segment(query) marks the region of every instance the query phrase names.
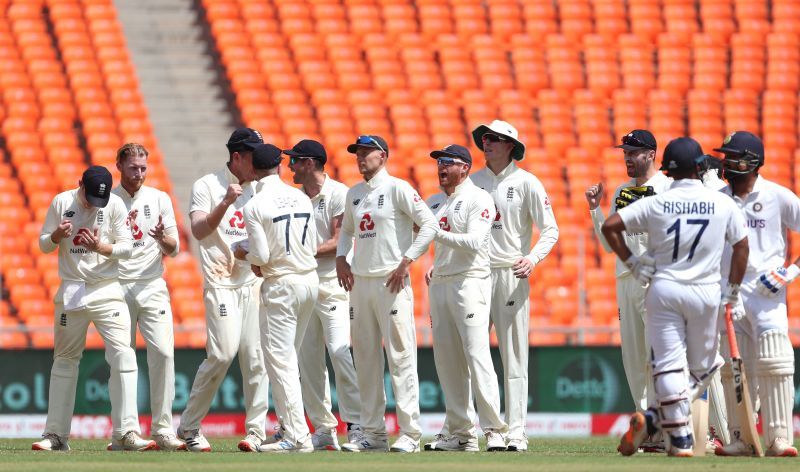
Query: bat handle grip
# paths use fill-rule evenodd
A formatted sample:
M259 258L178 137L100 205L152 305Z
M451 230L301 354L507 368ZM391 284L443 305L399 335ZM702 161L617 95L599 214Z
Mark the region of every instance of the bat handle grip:
M740 354L738 348L738 344L736 338L735 331L732 318L732 309L730 304L726 304L725 309L725 314L726 330L727 330L730 353L732 358L740 358Z

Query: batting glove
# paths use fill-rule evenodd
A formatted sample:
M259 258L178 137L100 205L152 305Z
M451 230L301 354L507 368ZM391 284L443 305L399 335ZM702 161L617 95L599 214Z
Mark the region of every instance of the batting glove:
M723 291L719 311L720 316L725 317L726 306L730 305L731 309L731 317L733 321L738 321L745 317L745 310L740 295L740 285L728 283L726 288Z
M777 295L782 289L800 275L800 267L794 264L787 267L780 267L772 271L763 274L758 278L757 289L763 295L773 297Z
M650 256L646 254L639 256L631 255L624 263L626 267L630 270L633 277L637 280L644 286L648 285L655 272L655 260Z

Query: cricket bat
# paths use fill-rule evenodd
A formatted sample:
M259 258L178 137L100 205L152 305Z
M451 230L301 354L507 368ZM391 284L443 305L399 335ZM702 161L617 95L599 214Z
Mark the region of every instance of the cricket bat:
M744 442L752 447L754 456L763 457L763 451L759 436L756 427L752 404L748 388L748 384L743 362L740 355L734 329L733 322L731 315L731 306L727 305L725 310L726 326L730 350L733 385L735 392L735 413L740 422L740 439Z
M702 395L691 403L691 414L693 430L694 440L693 452L695 457L701 457L706 455L706 440L708 432L709 407L708 402L708 389Z

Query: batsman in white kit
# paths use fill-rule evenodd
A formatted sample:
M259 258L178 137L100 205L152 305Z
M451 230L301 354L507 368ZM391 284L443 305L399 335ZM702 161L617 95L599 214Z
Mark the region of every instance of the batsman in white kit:
M293 173L293 183L302 185L302 190L311 200L314 211L314 221L317 231L317 272L319 279L319 292L313 315L306 328L299 356L304 408L314 429L312 440L315 450L340 450L336 433L337 421L331 410L331 392L325 358L326 348L334 370L340 418L347 424L348 443L358 441L362 432L360 425L360 407L361 403L350 346L349 296L336 279L335 256L348 187L332 178L324 171L327 160L326 150L320 142L306 139L299 142L291 149L282 152L289 156L289 168Z
M527 450L526 426L528 401L528 369L530 306L529 300L530 286L528 280L535 266L547 256L557 241L559 232L549 198L541 182L532 174L518 167L514 162L524 159L525 146L518 138L518 131L508 123L496 119L489 125L481 125L472 132L474 142L484 153L487 166L470 176L474 183L493 197L497 212L492 223L489 258L492 275L491 322L495 328L504 371L505 419L509 429L507 451L520 452ZM540 230L539 237L532 249L533 224Z
M700 180L698 164L704 156L700 145L691 138L679 138L670 142L665 149L661 170L669 170L675 180L668 191L639 201L620 210L603 224L602 231L610 246L640 282L649 284L645 300L647 317L644 328L650 349L655 400L646 412L637 412L632 416L629 431L622 437L618 450L624 455L634 455L644 439L660 429L669 437L667 453L671 456L692 457L694 442L691 418L691 402L705 393L713 375L724 363L719 353L718 317L727 307L740 307L739 286L744 274L748 251L747 235L743 217L731 200L719 192L706 188ZM649 235L646 257L634 255L626 245L622 231L645 232ZM720 288L720 268L725 242L733 246L732 264L725 289Z
M127 212L126 222L133 238L133 250L131 258L119 261L120 281L131 318L131 347L135 349L137 324L146 345L150 387L150 396L152 420L151 434L160 450L186 450L185 444L176 438L172 425L172 407L175 391L173 319L167 285L163 278L163 255L174 257L179 251L179 239L175 217L171 201L167 194L154 188L143 185L146 177L148 152L141 144L128 143L117 151L116 164L121 174L121 183L111 191L119 197L125 205Z
M506 451L504 435L509 429L500 414L499 388L491 357L489 341L489 325L491 290L491 271L489 265L489 250L491 225L496 211L491 195L477 187L468 177L473 160L468 149L458 145L451 145L431 153L431 157L437 159L439 181L443 192L433 196L427 202L439 224L439 229L434 239L435 260L426 277L429 287L435 365L444 395L446 410L446 424L450 437L435 441L430 448L437 451L479 451L478 439L473 420L471 404L474 392L481 426L487 439L487 451Z
M33 443L32 450L70 451L68 442L74 408L79 365L85 346L87 329L92 322L105 343L105 358L111 369L108 387L111 405L112 445L114 449L141 451L156 449L156 442L140 438L137 407L137 367L135 354L131 346L131 321L119 281L118 261L132 256L132 234L126 224L127 212L121 199L112 193L112 175L105 167L91 166L83 173L78 188L55 195L49 208L39 238L39 247L45 254L58 250L60 286L55 296L54 357L49 386L48 412L43 439Z
M262 144L253 150L253 164L256 171L263 170L266 176L259 181L263 186L243 210L248 234L246 260L257 268L264 280L261 286L260 329L261 342L269 376L272 380L275 408L283 427L281 440L257 445L256 451L279 453L314 451L303 408L297 352L317 300L319 282L316 270L317 237L311 201L302 191L286 184L279 177L281 150L272 144Z
M338 281L344 289L351 292L351 329L357 380L362 402L360 414L364 437L355 442L342 444L342 449L349 452L386 451L388 447L385 421L384 360L382 346L386 354L396 400L400 436L390 449L394 452L409 453L418 452L421 433L419 422L419 390L412 288L409 277L409 265L424 253L436 233L436 223L432 213L414 189L406 182L388 174L385 168L390 153L385 140L379 136L362 135L346 149L356 156L356 162L365 180L348 190L337 252L336 268ZM356 241L351 266L345 258L352 249L354 236ZM421 229L413 238L414 223Z
M211 446L200 430L201 422L206 415L232 361L237 354L242 375L246 415L245 426L248 435L237 445L241 451L254 451L266 438L264 430L267 409L268 381L259 335L259 291L260 279L255 276L249 263L234 258L232 245L248 238L242 209L254 194L252 181L255 177L252 160L253 149L264 142L261 135L251 128L241 128L234 131L228 141L229 160L223 170L200 178L193 186L190 210L192 234L199 241L201 262L204 279L204 297L207 332L206 358L198 368L187 405L181 416L178 437L185 440L188 450L195 452L211 451Z
M743 213L749 233L751 251L741 291L745 316L735 322L736 336L750 381L750 395L753 400L760 399L763 434L767 456L795 457L798 453L793 444L794 435L792 410L795 403L794 370L794 352L789 338L785 287L800 275L799 259L785 267L787 255L787 230L800 231L800 200L793 191L759 176L759 170L764 164L764 147L760 138L747 131L737 131L726 137L720 148L714 150L724 154L723 173L729 185L721 191L730 196ZM733 394L731 373L727 365L723 371L729 414L729 429L733 440L730 445L716 450L718 455L752 455L754 449L741 440L740 435L743 419L738 417L733 409ZM730 358L727 348L728 342L722 341L726 361Z

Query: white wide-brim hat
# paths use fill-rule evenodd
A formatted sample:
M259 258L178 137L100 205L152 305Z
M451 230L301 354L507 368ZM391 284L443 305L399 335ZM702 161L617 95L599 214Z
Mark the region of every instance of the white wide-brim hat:
M513 141L515 145L511 152L512 159L519 161L524 158L525 150L525 145L518 138L518 132L516 128L507 122L500 120L495 120L489 125L482 124L472 131L473 138L476 145L483 152L483 145L482 138L485 133L490 132L508 138Z

